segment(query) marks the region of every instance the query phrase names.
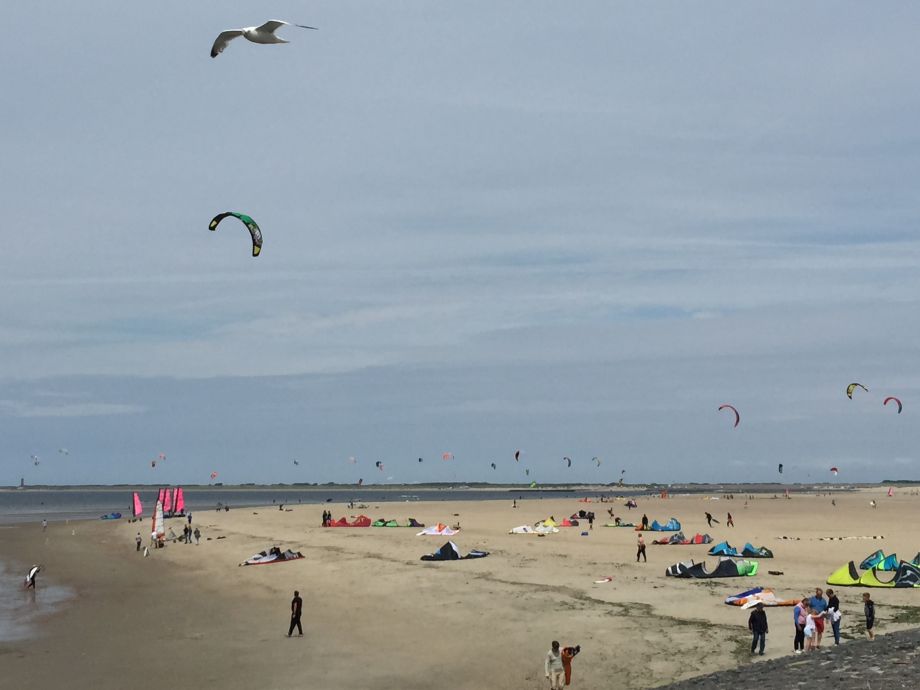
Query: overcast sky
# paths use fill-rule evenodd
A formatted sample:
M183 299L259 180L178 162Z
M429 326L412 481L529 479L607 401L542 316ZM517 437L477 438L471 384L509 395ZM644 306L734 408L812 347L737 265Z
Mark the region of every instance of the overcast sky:
M826 479L831 464L842 468L838 481L920 477L920 350L918 196L920 146L916 3L463 2L58 2L10 4L0 53L3 249L0 255L0 482L205 482L212 470L226 481L616 481L686 481L773 480L782 461L788 482ZM215 60L207 55L219 30L263 23L269 17L318 26L317 32L285 27L289 45L259 46L238 38ZM210 234L207 221L224 209L251 213L265 233L262 255L252 259L248 234L232 219ZM741 410L741 425L716 409L727 401ZM887 394L902 398L904 414L881 404ZM845 398L851 380L870 388ZM161 451L169 457L154 470L149 461Z

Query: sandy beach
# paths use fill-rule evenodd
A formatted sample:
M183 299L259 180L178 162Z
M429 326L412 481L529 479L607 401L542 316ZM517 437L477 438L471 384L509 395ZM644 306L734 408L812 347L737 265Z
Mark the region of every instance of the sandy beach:
M68 688L222 687L228 690L256 688L546 688L541 663L552 639L583 646L574 664L574 688L645 688L748 662L747 613L721 603L727 595L755 586L773 587L782 599L809 593L836 568L880 548L910 561L920 548L910 527L920 512L920 498L901 488L890 498L880 489L825 497L796 495L790 500L768 496L713 500L699 496L639 499L639 509L628 512L621 502L584 504L569 498L525 499L513 510L510 500L443 503L385 503L359 511L331 505L335 517L354 515L462 524L454 540L464 553L473 548L490 551L488 559L426 564L419 557L442 546L444 537L419 537L409 528L324 529L319 526L322 506L296 506L284 512L271 508L194 513L194 523L204 534L200 545L172 544L143 558L134 548L134 533L149 534L149 523L99 522L20 526L3 530L0 556L16 573L35 561L46 565L38 583L71 586L76 597L40 622L34 640L0 644L4 662L3 687L26 689L56 686L66 677ZM648 540L648 563L635 563L635 531L604 527L609 506L627 520L678 518L687 536L703 531L740 548L746 541L775 551L756 577L695 581L666 578L665 567L679 560L718 560L705 556L708 546L655 546ZM880 633L906 627L920 606L920 591L840 588L845 637L861 635L861 593L869 590L877 602ZM580 509L592 509L599 515L594 529L569 528L545 537L507 534L509 529L553 515L559 520ZM767 659L792 653L791 610L770 608ZM238 567L248 556L274 545L303 552L305 559L277 565ZM289 604L294 588L304 597L305 638L286 638ZM822 537L884 536L884 540L821 541ZM708 509L721 523L708 529L703 515ZM179 534L183 524L176 518L166 524ZM727 511L734 515L735 528L724 526ZM611 583L593 583L609 575Z

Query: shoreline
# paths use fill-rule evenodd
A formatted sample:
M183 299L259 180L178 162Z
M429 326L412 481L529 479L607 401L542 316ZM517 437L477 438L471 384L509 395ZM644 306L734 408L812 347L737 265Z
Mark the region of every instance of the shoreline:
M711 503L698 496L640 501L639 512L616 505L618 515L682 520L685 534L709 530L715 539L768 545L778 557L762 567L783 570L785 576L693 581L663 577L666 565L691 557L713 563L703 547L648 546L649 564L635 564L635 531L628 529L567 529L544 538L507 534L509 528L553 515L559 520L582 507L605 513L610 504L586 505L569 498L525 499L513 510L507 500L387 503L367 516L462 524L455 541L463 553L475 548L491 552L487 559L425 564L418 557L438 549L446 537L415 537L416 530L393 528L324 529L318 526L322 508L332 508L335 517L357 514L338 504L293 505L289 511L254 509L198 512L193 518L204 534L201 545L171 544L145 558L134 551L136 524L90 521L71 526L52 524L45 535L34 524L5 528L0 559L46 563L48 577L72 587L77 595L26 643L0 643L14 687L29 690L68 677L73 688L118 688L128 676L134 688L160 687L165 677L183 685L226 688L283 687L305 683L328 688L431 688L430 677L448 678L445 688L542 688L542 659L550 638L582 645L572 687L605 687L616 677L628 688L652 687L747 663L746 613L722 604L724 596L757 585L774 586L779 597L809 592L844 561L883 546L887 552L916 550L915 536L891 518L902 514L904 526L920 511L920 501L905 494L870 512L863 492L836 496L839 510L831 512L830 499L756 500ZM920 591L841 589L847 635L858 635L857 597L867 590L879 601L880 633L896 629L894 613L920 607ZM783 624L789 609L771 609L767 659L789 655L792 636ZM238 567L245 558L274 545L303 552L305 559L271 566ZM303 594L305 639L286 639L287 609L294 588ZM733 511L738 527L706 529L703 510ZM818 541L829 534L867 534L883 532L885 542ZM304 669L305 659L322 659L321 668ZM783 534L800 537L798 541L779 541ZM593 583L605 575L612 583Z

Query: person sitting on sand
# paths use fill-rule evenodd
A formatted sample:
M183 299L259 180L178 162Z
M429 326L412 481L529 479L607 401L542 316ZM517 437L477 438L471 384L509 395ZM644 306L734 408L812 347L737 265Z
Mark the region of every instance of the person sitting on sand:
M621 524L621 518L619 517L615 517L614 520L614 522L616 526L620 526Z
M553 641L551 645L551 650L547 653L544 664L546 677L550 682L550 690L563 690L564 686L564 669L559 641Z

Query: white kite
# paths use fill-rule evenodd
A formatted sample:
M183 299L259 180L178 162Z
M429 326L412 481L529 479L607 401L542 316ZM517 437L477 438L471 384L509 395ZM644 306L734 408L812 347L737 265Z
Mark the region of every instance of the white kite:
M307 29L318 30L317 27L293 24L278 20L270 20L257 27L245 27L241 29L223 31L217 37L212 47L210 55L214 58L224 51L230 41L241 36L254 43L261 44L281 44L290 42L275 35L275 31L283 26L294 26Z

